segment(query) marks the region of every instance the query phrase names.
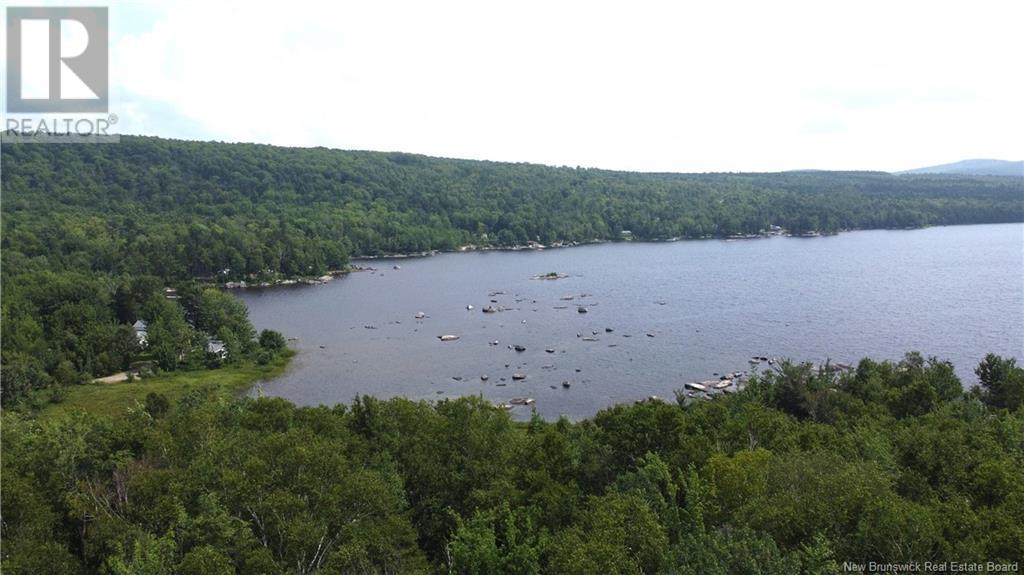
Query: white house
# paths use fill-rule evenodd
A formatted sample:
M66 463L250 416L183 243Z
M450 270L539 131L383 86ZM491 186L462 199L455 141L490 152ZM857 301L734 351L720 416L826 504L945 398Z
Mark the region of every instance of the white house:
M132 326L135 334L136 339L139 345L144 347L148 344L147 323L140 319L135 322Z
M225 345L222 341L216 339L212 339L208 341L207 350L208 353L213 354L217 356L221 359L225 359L228 355L228 351Z

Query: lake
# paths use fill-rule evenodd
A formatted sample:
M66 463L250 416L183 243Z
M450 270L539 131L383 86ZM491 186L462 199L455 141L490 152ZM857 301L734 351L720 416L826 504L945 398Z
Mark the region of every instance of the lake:
M281 330L298 352L287 374L261 385L262 392L304 405L347 403L357 394L434 400L477 393L496 403L530 396L542 417L585 418L610 405L655 396L670 399L683 384L750 367L751 356L854 363L862 357L898 360L911 349L952 361L966 387L976 382L973 370L988 352L1024 358L1024 224L939 227L906 231L859 231L814 238L775 237L745 240L701 240L660 243L620 242L561 249L453 253L421 258L354 261L377 270L352 273L323 285L285 286L234 291L247 305L255 327ZM569 274L562 280L538 280L531 277L550 272ZM529 417L529 407L515 407L514 417ZM460 336L456 342L438 340L444 334ZM487 305L503 311L482 313ZM527 377L513 382L513 372Z

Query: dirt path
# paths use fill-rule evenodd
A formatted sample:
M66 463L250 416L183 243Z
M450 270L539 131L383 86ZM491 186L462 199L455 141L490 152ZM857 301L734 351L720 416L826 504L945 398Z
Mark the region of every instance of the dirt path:
M125 381L128 379L128 372L120 372L104 377L95 379L93 382L96 383L115 383Z

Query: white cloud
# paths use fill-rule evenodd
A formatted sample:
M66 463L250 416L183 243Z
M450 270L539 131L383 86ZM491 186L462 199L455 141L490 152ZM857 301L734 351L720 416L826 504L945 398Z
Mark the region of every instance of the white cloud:
M181 136L178 125L195 125L210 139L418 152L446 156L657 171L774 170L809 167L843 169L899 169L972 157L1024 158L1024 39L1017 28L1024 19L1023 3L865 2L841 4L816 2L599 3L388 2L177 3L154 7L150 22L123 22L112 50L112 75L121 104L133 111L121 128L133 133L133 118L164 136Z

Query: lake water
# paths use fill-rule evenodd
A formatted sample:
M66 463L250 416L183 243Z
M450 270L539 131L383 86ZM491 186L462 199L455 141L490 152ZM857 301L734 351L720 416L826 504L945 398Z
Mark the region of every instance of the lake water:
M787 357L803 361L855 362L861 358L898 359L910 349L952 361L965 385L975 384L974 368L987 352L1024 358L1024 224L941 227L909 231L857 231L828 237L682 241L669 243L618 243L539 251L454 253L423 258L354 262L376 267L378 271L353 273L324 285L242 290L235 292L248 306L255 327L281 330L299 352L286 375L262 385L262 392L305 405L347 403L357 394L433 399L478 394L496 403L530 396L543 417L585 418L610 405L656 395L670 400L684 382L711 379L713 374L748 369L750 356ZM553 271L570 275L563 280L535 280L530 277ZM528 418L530 408L516 407L513 415ZM440 342L443 334L459 335L458 341ZM481 313L488 304L506 311ZM527 375L524 381L512 381L513 372ZM527 348L520 353L506 347L518 344Z

